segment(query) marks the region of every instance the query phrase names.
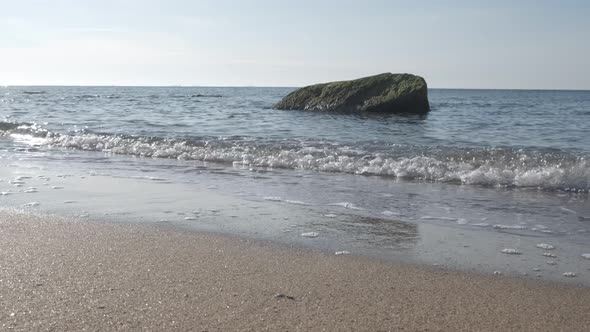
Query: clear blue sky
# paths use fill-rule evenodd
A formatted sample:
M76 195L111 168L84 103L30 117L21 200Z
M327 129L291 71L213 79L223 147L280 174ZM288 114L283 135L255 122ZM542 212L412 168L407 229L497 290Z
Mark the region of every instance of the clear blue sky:
M79 85L225 85L296 86L325 81L346 79L386 72L410 72L424 76L431 87L460 88L511 88L590 89L590 0L542 1L396 1L300 0L296 1L152 0L52 0L48 1L0 0L0 85L54 84Z

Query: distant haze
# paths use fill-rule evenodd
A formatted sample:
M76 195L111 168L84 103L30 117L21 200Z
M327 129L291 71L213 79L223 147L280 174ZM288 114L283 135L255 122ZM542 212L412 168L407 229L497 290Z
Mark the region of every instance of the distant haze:
M355 78L385 72L409 72L425 77L430 87L449 88L590 89L590 1L418 1L306 1L275 1L105 0L99 1L79 0L27 1L2 1L0 16L0 85L195 85L220 86L299 86L320 82Z

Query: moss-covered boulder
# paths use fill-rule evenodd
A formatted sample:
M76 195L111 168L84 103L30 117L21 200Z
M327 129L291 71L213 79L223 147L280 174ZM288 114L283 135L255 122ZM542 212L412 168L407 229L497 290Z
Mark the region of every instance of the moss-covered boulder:
M333 82L313 85L295 90L274 106L275 109L290 110L324 111L345 112L414 113L421 114L430 111L427 95L427 84L422 77L409 74L397 74L385 73L377 75L348 81Z

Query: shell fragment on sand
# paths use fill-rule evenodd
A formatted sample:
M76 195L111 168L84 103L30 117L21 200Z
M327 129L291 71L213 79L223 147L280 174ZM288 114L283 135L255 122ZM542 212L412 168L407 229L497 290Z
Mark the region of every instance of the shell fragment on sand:
M521 252L515 249L506 248L500 251L505 254L516 255L520 255L521 253Z

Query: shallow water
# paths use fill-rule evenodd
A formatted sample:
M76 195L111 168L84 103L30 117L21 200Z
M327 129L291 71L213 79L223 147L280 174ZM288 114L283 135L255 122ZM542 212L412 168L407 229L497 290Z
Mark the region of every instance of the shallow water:
M430 90L432 112L424 117L330 114L272 110L271 106L292 88L232 88L10 87L0 90L0 171L0 206L43 212L64 213L86 218L173 224L182 227L250 236L356 254L365 254L487 272L499 272L562 280L564 272L576 272L576 280L590 284L590 261L581 255L590 253L590 162L590 91L526 91ZM543 256L536 244L554 244L556 257ZM521 255L504 255L503 249L515 249Z

